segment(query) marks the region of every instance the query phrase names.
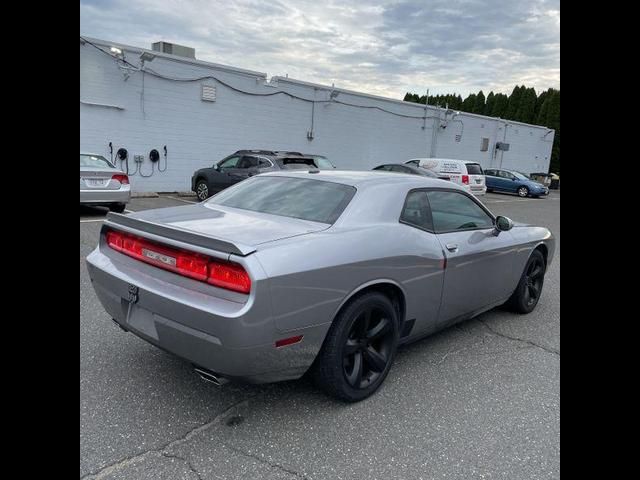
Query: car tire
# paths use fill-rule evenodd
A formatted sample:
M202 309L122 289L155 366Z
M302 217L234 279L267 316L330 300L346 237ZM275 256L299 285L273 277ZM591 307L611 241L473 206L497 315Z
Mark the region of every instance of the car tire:
M126 208L126 204L124 203L117 203L109 205L109 210L118 213L123 213Z
M370 292L359 296L349 302L338 315L329 330L322 347L314 363L312 375L315 384L327 394L347 402L357 402L370 396L380 387L387 375L395 357L399 338L398 325L398 314L388 297L378 292Z
M517 193L519 197L525 198L529 196L529 190L526 186L522 186L518 188Z
M203 201L210 197L208 184L205 179L200 179L196 184L196 195L199 201Z
M515 312L524 314L529 313L535 309L542 291L546 266L544 257L540 250L535 249L532 253L527 262L517 286L515 290L504 306Z

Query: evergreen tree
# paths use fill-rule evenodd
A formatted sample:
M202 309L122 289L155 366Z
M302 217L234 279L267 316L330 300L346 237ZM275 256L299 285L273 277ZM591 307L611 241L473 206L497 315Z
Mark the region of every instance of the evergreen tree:
M534 116L537 97L536 93L534 88L526 88L526 90L523 85L522 94L518 108L515 115L515 120L526 123L533 123L535 119Z
M480 114L484 114L485 108L485 96L482 90L480 90L476 97L472 113Z
M498 93L500 94L496 94L494 102L494 106L492 110L489 114L490 116L504 118L508 105L508 98L506 94Z
M508 99L508 103L506 111L503 118L511 120L516 120L516 114L520 105L520 104L525 87L515 86L511 94Z
M487 97L484 112L482 112L486 115L491 115L494 107L495 100L495 96L492 90L490 92Z
M466 112L472 113L475 105L476 98L477 94L469 94L462 103L461 110L462 110Z

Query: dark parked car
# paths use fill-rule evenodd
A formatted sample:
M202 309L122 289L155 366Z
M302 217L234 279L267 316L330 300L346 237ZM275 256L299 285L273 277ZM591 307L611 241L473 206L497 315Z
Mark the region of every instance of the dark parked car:
M192 177L191 188L201 202L216 193L249 177L262 173L281 170L304 169L316 168L321 169L328 168L318 165L319 161L311 156L306 156L299 152L263 150L239 150L219 161L212 166L197 170ZM325 158L328 163L334 168Z
M517 171L500 169L490 169L484 169L486 179L486 183L487 193L492 191L514 193L521 197L548 195L549 191L548 187L536 182L523 173Z
M412 165L406 164L384 164L374 168L373 170L378 170L402 173L412 174L424 176L432 178L436 178L444 180L450 180L450 177L443 175L438 175L430 170Z

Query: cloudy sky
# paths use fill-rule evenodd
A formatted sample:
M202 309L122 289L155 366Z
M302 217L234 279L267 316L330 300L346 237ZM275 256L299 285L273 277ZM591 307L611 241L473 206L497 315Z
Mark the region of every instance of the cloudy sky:
M516 84L532 85L537 91L560 86L559 0L458 0L353 0L349 2L317 0L80 0L80 31L82 35L148 48L152 42L162 40L194 47L198 59L266 72L268 76L285 74L298 79L402 99L405 92L458 93L463 95L480 90L509 93Z

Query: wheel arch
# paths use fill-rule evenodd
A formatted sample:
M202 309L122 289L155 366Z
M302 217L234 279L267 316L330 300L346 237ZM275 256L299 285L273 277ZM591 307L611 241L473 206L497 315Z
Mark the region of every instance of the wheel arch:
M534 248L532 252L536 250L540 251L542 253L546 267L548 263L548 259L549 249L547 245L543 242L539 242Z
M370 281L359 286L350 292L339 305L335 311L331 320L332 324L345 307L354 299L360 296L373 291L377 291L387 296L395 307L398 314L399 326L401 326L405 319L407 306L406 297L406 293L403 287L395 280L383 278Z

